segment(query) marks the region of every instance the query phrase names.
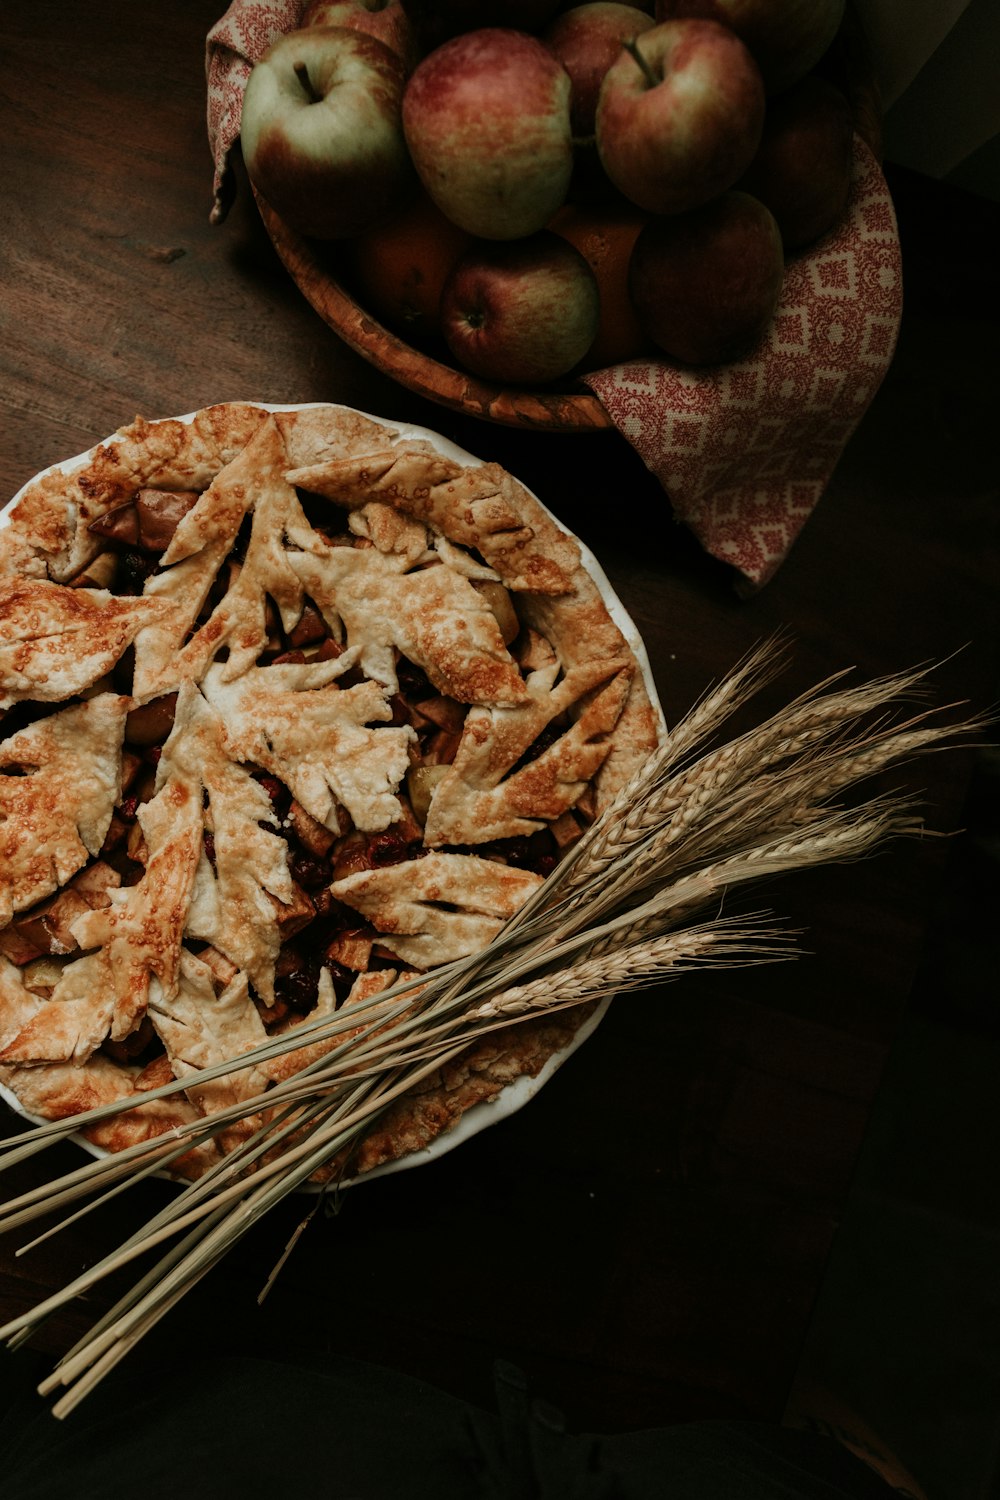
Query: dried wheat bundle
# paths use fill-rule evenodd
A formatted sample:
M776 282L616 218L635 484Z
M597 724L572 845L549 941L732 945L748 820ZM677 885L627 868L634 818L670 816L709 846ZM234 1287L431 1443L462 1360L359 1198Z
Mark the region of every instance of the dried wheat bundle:
M836 799L877 772L979 727L943 724L929 708L904 715L900 705L917 694L924 674L915 672L851 686L838 674L753 728L728 740L721 735L726 720L778 670L779 652L766 645L703 698L500 934L480 953L381 992L196 1075L197 1086L294 1051L303 1064L265 1091L37 1186L0 1210L0 1229L13 1230L54 1211L66 1213L40 1240L218 1136L229 1149L124 1243L57 1293L0 1329L13 1346L26 1340L45 1317L158 1246L162 1254L60 1364L41 1390L65 1390L53 1409L66 1414L275 1203L308 1183L350 1177L352 1151L390 1105L463 1052L476 1037L532 1017L658 984L701 965L758 963L792 956L793 946L766 918L721 916L722 900L730 888L815 864L861 858L894 834L917 831L920 825L906 803L877 797L846 805ZM182 1088L179 1081L66 1121L38 1126L0 1149L0 1167L22 1160L92 1121Z

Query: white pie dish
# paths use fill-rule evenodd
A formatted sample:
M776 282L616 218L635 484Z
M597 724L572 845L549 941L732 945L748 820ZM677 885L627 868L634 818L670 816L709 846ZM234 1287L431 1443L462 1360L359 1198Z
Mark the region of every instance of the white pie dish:
M482 1130L522 1108L547 1083L561 1064L593 1033L606 1009L607 1001L597 1008L563 1049L551 1055L535 1076L524 1075L505 1086L496 1098L469 1108L451 1129L435 1138L429 1145L364 1173L368 1178L422 1164L435 1159ZM639 635L593 554L575 537L584 567L596 584L610 616L624 636L639 665L661 734L665 729L647 656ZM397 439L404 438L429 443L443 456L463 466L476 466L482 461L427 428L389 422L366 413L359 414L368 420L384 427ZM101 444L95 444L91 450L50 466L26 484L0 512L0 526L5 526L9 513L27 488L54 471L68 474L87 463ZM288 412L329 407L331 403L285 404L254 402L248 404L272 412ZM16 1113L29 1120L38 1120L0 1083L0 1095ZM80 1136L71 1137L93 1155L105 1155L105 1150ZM171 420L190 424L198 414L192 412ZM559 521L562 531L569 530Z

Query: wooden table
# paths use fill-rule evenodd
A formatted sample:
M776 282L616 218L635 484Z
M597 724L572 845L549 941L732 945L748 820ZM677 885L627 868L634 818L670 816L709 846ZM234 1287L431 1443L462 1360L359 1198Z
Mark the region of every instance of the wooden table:
M546 436L477 423L415 399L358 360L319 322L282 272L244 187L226 224L209 226L211 167L204 129L203 42L222 0L177 0L161 8L43 0L0 19L3 53L0 496L7 497L42 466L83 450L134 416L174 415L221 399L335 400L427 425L519 474L595 550L645 638L666 713L672 720L752 645L778 629L792 642L791 662L768 706L844 666L870 675L937 659L933 695L986 707L997 694L997 522L991 349L976 320L988 283L984 208L960 199L959 230L946 230L933 186L897 175L911 298L895 365L818 509L777 578L758 596L741 601L728 574L670 522L664 494L618 435ZM194 1331L213 1349L344 1351L414 1373L489 1405L492 1358L512 1358L575 1428L617 1430L706 1415L780 1414L886 1057L945 884L954 841L931 837L894 847L871 861L785 880L767 899L805 937L806 957L775 969L718 973L618 1002L599 1031L530 1107L437 1163L348 1193L338 1217L313 1223L262 1309L254 1300L300 1213L286 1204L172 1315L163 1339ZM170 1189L158 1184L19 1260L3 1245L0 1298L11 1313L74 1273ZM933 829L959 828L973 753L956 750L899 773L898 783L926 798ZM55 1353L90 1319L84 1307L45 1326L36 1347Z

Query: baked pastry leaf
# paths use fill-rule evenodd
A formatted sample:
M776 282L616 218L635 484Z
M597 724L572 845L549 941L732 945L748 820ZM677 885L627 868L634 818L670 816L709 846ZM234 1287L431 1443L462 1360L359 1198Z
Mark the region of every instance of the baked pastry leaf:
M0 1060L2 1064L83 1063L103 1044L109 1032L114 1011L114 992L105 984L106 974L99 954L88 954L67 964L48 997L44 998L21 984L21 996L15 996L14 986L22 978L19 970L13 970L2 990L6 1023Z
M198 777L180 762L168 757L165 775L153 798L138 809L137 817L145 842L145 869L136 884L110 892L110 905L81 914L70 927L82 949L98 949L100 957L94 971L100 984L115 997L109 1037L121 1041L134 1030L146 1012L150 978L155 974L168 997L176 993L183 935L203 846L202 790Z
M405 557L373 548L356 550L329 546L323 550L292 555L291 562L305 590L331 624L342 620L348 646L359 650L359 666L393 693L399 688L395 662L397 652L421 668L438 691L464 703L521 701L526 696L521 676L502 639L496 616L466 577L442 563L407 572Z
M477 707L469 711L455 759L433 792L425 826L425 841L430 846L475 844L532 833L574 807L601 767L610 747L609 737L622 712L632 682L632 665L621 660L609 662L593 661L571 669L560 681L558 661L530 673L525 682L529 701L516 706ZM538 755L520 764L540 735L561 718L561 729Z
M119 597L97 588L73 588L37 578L0 579L0 710L24 699L57 703L84 692L112 669L138 631L164 614L164 606L153 600Z
M229 1072L214 1080L202 1083L195 1081L199 1071L238 1057L267 1041L267 1033L250 995L246 974L239 974L218 994L211 969L194 955L184 951L179 964L178 982L169 996L157 979L150 984L149 1017L165 1047L173 1077L193 1079L186 1096L205 1114L264 1092L268 1078L257 1065Z
M273 1000L274 967L281 945L279 906L292 904L294 894L286 841L278 833L279 824L269 792L249 770L229 756L223 722L193 683L186 683L179 692L173 729L160 757L159 772L178 766L192 785L200 784L211 839L212 859L204 846L200 852L183 929L186 937L206 941L237 965L265 1000Z
M355 508L378 500L421 520L459 544L476 549L509 588L559 596L572 591L579 560L574 546L562 532L539 539L537 506L533 506L526 491L498 464L484 464L471 467L415 444L365 456L291 470L286 477L299 488L322 495L340 505Z
M215 665L206 672L202 685L206 698L222 719L224 744L233 759L252 762L275 775L318 823L339 832L338 805L345 808L356 828L378 832L400 817L401 809L396 793L409 765L409 748L416 738L411 726L392 726L392 710L379 683L366 681L341 690L332 679L343 666L343 659L335 663L274 665L250 669L234 682L226 682L223 668Z
M102 694L28 725L0 741L0 927L9 922L14 912L22 911L58 889L99 852L121 791L121 748L129 699L118 695Z
M475 952L487 945L542 881L539 875L487 859L452 853L432 852L415 861L405 861L385 868L357 872L333 883L332 896L366 916L379 932L387 935L391 950L405 962L426 970Z

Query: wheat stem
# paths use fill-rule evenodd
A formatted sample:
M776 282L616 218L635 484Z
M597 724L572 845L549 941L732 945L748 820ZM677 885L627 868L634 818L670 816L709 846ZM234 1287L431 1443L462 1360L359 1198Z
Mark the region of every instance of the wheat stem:
M18 1227L49 1211L73 1210L22 1248L21 1254L149 1176L221 1141L223 1152L116 1250L0 1330L14 1345L26 1341L42 1320L152 1250L160 1256L64 1359L44 1389L67 1388L55 1409L60 1416L73 1408L262 1215L291 1192L348 1167L352 1153L388 1108L465 1053L471 1041L524 1020L670 980L695 965L769 962L792 955L790 943L762 919L720 917L690 925L689 915L721 900L734 887L825 862L857 859L916 825L904 801L875 798L853 808L833 807L830 800L900 761L934 750L957 735L924 712L894 722L893 701L916 691L925 673L916 670L850 688L837 673L744 734L716 743L721 727L776 674L774 643L759 648L700 700L487 949L431 973L399 981L369 999L306 1022L233 1059L66 1121L39 1126L0 1151L0 1167L16 1163L80 1130L185 1089L192 1098L214 1081L253 1067L288 1072L259 1091L113 1156L81 1166L10 1201L0 1216L0 1228ZM280 1070L280 1060L302 1050L303 1067Z

